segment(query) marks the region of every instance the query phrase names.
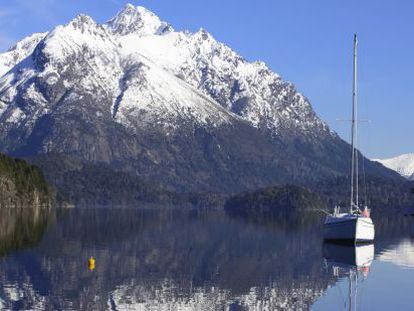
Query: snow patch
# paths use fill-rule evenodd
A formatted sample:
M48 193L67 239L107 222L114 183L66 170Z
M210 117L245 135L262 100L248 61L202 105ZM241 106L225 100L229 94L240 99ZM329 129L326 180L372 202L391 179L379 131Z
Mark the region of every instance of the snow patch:
M34 83L32 83L26 90L26 91L23 96L23 97L25 100L29 100L29 99L39 104L43 104L43 105L47 103L47 101L44 97L43 94L38 91Z
M25 115L21 109L17 107L18 108L14 108L14 109L11 113L9 117L6 119L6 123L17 123L22 119L26 116Z

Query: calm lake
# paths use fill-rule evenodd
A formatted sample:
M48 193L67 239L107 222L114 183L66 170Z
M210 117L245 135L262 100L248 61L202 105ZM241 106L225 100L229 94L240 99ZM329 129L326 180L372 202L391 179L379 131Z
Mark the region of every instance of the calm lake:
M206 212L167 210L115 209L92 209L42 210L0 210L0 310L46 309L51 310L307 310L349 310L351 305L352 310L412 310L414 303L414 217L374 217L377 234L375 244L358 248L324 244L321 235L323 215L310 213L246 219L221 212ZM95 259L95 266L87 263L92 255Z

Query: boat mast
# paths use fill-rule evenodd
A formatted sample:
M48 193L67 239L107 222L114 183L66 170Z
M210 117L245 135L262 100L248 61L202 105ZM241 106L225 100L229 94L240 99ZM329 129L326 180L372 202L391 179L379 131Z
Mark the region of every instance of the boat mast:
M359 202L359 194L358 167L357 136L358 132L357 98L357 45L358 43L356 33L354 36L353 69L353 85L352 108L352 118L351 122L352 126L351 135L352 155L351 162L351 192L350 211L352 214L354 206L358 206ZM355 196L357 198L354 200Z

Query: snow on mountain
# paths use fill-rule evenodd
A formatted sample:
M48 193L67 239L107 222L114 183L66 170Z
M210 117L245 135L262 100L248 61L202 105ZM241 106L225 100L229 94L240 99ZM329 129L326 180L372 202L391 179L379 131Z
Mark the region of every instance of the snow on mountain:
M106 26L113 31L113 33L121 35L134 34L139 36L158 35L173 31L173 28L167 23L160 20L158 16L153 13L145 8L140 6L135 7L131 4L127 4L122 11L119 12L114 18L107 22Z
M70 93L65 96L76 97L80 88L96 96L100 95L111 102L111 113L117 121L128 127L149 122L164 115L189 116L202 123L212 120L216 123L238 115L256 127L270 129L275 132L286 130L297 130L309 136L313 133L312 129L329 133L328 127L315 114L306 98L295 90L293 85L284 81L261 62L249 63L225 45L216 41L209 33L202 29L196 33L178 32L147 9L128 4L112 19L105 24L99 25L86 15L80 15L67 25L57 27L48 34L37 34L23 40L11 51L0 55L3 65L3 74L16 65L17 67L0 79L0 118L8 124L22 121L32 123L43 114L38 110L51 111L53 104L40 88L44 81L50 88L61 84ZM33 103L29 112L17 102L19 96ZM27 62L18 63L33 52L36 45L36 49ZM146 111L147 116L143 117L142 110ZM159 122L166 122L166 118L161 118Z
M117 37L118 33L124 34L126 29L120 27L132 22L130 31L135 31L138 36L146 35L156 28L164 25L154 14L140 7L134 9L129 5L109 23L110 28L96 23L87 15L80 15L66 25L56 27L42 39L29 60L20 63L12 70L0 79L0 107L1 119L8 125L23 123L31 129L38 118L51 111L64 94L66 99L80 99L86 94L93 95L96 99L101 98L100 103L111 102L106 108L116 121L128 127L151 125L155 120L162 125L169 125L168 119L180 117L192 118L201 123L213 123L228 122L231 114L213 100L157 65L154 61L139 54L125 53ZM30 101L33 105L22 107L19 97L23 97L26 103ZM53 94L62 87L62 94ZM26 53L30 53L29 46Z
M386 167L391 169L397 172L404 177L410 179L414 180L414 153L410 153L408 154L404 154L393 158L385 159L376 159L372 160L382 164Z
M307 130L308 128L327 130L327 126L316 116L306 98L295 90L292 84L285 82L262 62L249 63L225 45L216 41L209 33L202 29L196 33L178 32L171 32L162 36L141 36L133 33L120 37L119 40L126 51L132 54L141 54L161 65L166 69L211 97L227 109L239 115L257 127L265 127L276 131L283 128Z
M7 52L0 54L0 77L4 75L4 74L11 69L18 63L31 54L36 46L44 37L47 33L36 33L27 37L20 41L14 46L10 48Z

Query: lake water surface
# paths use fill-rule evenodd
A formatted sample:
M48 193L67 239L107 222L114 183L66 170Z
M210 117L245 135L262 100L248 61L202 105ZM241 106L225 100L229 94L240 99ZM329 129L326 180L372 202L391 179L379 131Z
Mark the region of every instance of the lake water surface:
M321 235L323 215L308 213L246 219L221 212L206 212L167 210L115 209L96 209L62 210L0 210L0 309L11 310L204 310L348 310L351 304L351 310L412 310L414 303L414 217L383 217L374 219L377 233L375 245L358 248L324 244ZM88 265L88 259L92 256L96 259L95 267Z

